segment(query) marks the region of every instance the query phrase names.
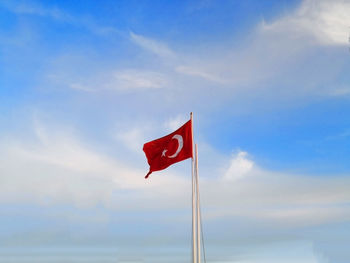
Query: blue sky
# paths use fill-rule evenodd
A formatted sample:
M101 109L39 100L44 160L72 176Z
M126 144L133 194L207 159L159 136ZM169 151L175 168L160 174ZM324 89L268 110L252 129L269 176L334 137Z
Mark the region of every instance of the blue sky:
M348 263L350 259L348 248L350 232L350 140L349 36L350 32L350 2L341 0L267 1L61 1L0 1L0 262L188 262L190 258L191 210L190 160L179 163L144 180L148 167L142 148L143 143L171 132L189 119L189 112L194 112L195 138L199 148L199 162L204 230L208 262L263 263L267 262Z

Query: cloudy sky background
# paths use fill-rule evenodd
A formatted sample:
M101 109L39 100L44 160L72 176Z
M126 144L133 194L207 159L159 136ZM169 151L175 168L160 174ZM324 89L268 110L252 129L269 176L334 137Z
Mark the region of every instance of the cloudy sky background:
M0 262L189 262L191 258L190 160L177 164L144 180L148 166L142 150L143 143L171 132L189 119L189 113L193 110L195 138L199 148L199 163L204 234L207 262L264 263L348 263L350 259L348 247L350 240L350 42L350 2L338 0L272 1L95 1L12 1L0 0Z

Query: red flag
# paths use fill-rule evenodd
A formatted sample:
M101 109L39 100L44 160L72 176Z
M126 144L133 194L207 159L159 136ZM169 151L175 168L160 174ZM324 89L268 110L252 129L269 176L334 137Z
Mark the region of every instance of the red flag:
M150 169L148 173L145 177L146 179L154 171L162 170L173 164L184 160L193 157L192 142L192 124L190 120L177 130L170 134L158 139L145 143L143 147Z

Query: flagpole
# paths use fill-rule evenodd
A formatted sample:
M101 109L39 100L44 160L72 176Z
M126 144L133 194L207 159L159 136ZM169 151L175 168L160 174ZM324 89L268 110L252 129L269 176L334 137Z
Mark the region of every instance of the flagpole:
M200 208L199 189L199 182L198 163L198 148L196 143L195 145L195 164L196 164L195 168L195 172L196 180L195 179L196 187L196 204L197 212L196 210L197 216L197 253L198 253L197 257L198 263L202 262L201 261L201 245L200 243L201 239L200 234L201 236L201 227Z
M197 247L196 222L196 199L195 197L196 193L196 189L195 170L195 162L193 154L193 143L194 139L193 132L193 115L192 111L190 115L191 122L191 126L192 146L192 170L191 168L192 174L192 257L193 263L197 263Z

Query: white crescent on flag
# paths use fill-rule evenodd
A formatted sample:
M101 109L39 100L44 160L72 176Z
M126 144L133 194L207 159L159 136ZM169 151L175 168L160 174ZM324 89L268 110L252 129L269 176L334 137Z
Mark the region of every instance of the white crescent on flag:
M183 137L180 135L177 134L173 136L172 139L176 139L178 142L178 147L176 151L173 155L167 157L170 158L175 158L179 153L182 149L183 147Z

